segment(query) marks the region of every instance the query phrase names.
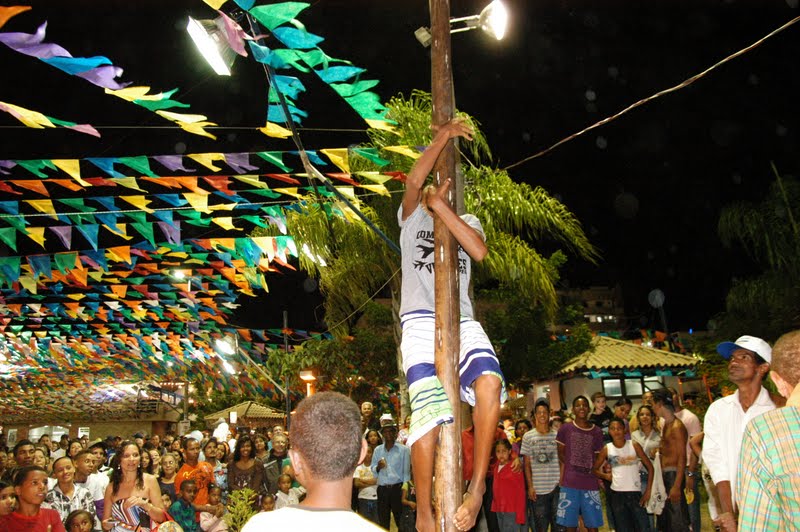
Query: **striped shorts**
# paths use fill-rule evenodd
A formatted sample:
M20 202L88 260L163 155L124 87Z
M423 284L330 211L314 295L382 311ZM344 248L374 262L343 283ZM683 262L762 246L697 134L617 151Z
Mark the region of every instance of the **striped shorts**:
M401 316L402 330L401 350L403 358L403 368L407 376L412 413L410 432L406 445L410 446L422 436L440 424L453 422L452 407L436 374L434 362L435 339L435 317L433 312L422 310L407 313ZM480 375L495 375L501 382L501 402L506 399L505 383L496 354L480 323L472 319L462 318L460 324L460 347L459 368L460 398L474 407L475 395L472 385Z

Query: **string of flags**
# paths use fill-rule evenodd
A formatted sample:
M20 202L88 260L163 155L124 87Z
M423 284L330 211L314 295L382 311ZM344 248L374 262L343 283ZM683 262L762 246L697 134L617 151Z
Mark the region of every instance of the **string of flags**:
M0 420L13 413L18 421L38 411L57 411L59 402L71 409L84 399L62 392L94 387L111 397L123 396L107 384L146 380L197 380L208 388L273 397L274 387L240 360L234 373L214 349L213 340L233 333L241 337L240 348L258 363L288 334L292 343L326 336L318 331L233 328L230 322L240 296L268 291L266 275L291 269L291 258L299 254L293 239L286 232L286 212L316 205L330 215L360 223L351 210L305 171L296 151L262 151L239 153L207 153L23 160L0 159L0 246L13 252L0 254ZM300 105L305 86L298 76L312 74L342 98L372 128L392 129L377 95L370 90L379 82L362 78L364 69L326 54L320 46L324 39L307 31L295 18L310 4L289 1L257 6L253 0L236 1L274 37L266 47L233 30L234 48L279 71L268 94L264 134L283 138L291 133L280 124L297 123L308 114ZM71 76L80 77L109 94L162 117L193 134L216 138L206 128L217 125L204 115L182 112L190 106L176 98L178 88L159 92L122 79L122 68L107 56L75 57L63 46L47 39L45 20L32 32L0 32L0 42L16 52L35 58ZM389 163L387 153L364 147L308 150L312 164L332 170L324 175L337 183L336 190L357 206L359 193L389 194L388 181L404 179L402 173L382 171ZM63 128L97 136L101 135L93 125L58 118L9 102L0 102L0 109L29 128ZM0 7L0 27L30 6ZM254 227L276 228L282 235L248 237L241 231ZM385 150L417 158L420 148L396 145ZM371 171L350 171L354 156L368 161ZM278 90L288 98L290 116L284 116L278 104ZM206 0L217 10L222 2Z

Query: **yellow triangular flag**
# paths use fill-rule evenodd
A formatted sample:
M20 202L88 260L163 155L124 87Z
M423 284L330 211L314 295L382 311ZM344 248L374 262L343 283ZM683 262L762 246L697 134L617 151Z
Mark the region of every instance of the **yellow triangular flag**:
M147 86L134 86L132 87L126 87L122 89L115 90L111 89L105 89L105 93L116 96L127 101L142 100L153 100L153 98L147 94L151 88Z
M34 241L38 243L41 247L45 248L45 238L44 234L45 228L43 227L26 227L26 235Z
M144 196L138 195L140 196L119 196L119 198L136 207L141 210L150 213L156 212L154 210L147 207L151 201Z
M42 199L40 200L22 200L24 201L33 207L38 211L50 215L53 219L58 219L57 215L51 200L47 199Z
M0 102L2 106L7 108L12 111L12 115L28 127L33 128L42 129L45 127L56 127L46 116L41 113L14 105L6 102Z
M121 177L119 178L112 178L111 180L116 183L124 187L142 192L148 192L145 190L140 188L137 181L135 177Z
M211 7L216 10L219 10L220 8L227 0L204 0L205 4L206 3Z
M335 187L340 193L348 199L354 202L357 201L353 187L347 187L341 186L343 187Z
M261 182L259 176L249 175L237 175L232 177L246 184L260 188L265 189L270 189L266 183Z
M237 205L236 203L227 203L223 204L219 204L211 206L208 208L212 211L226 210L229 211L233 210Z
M127 240L131 240L133 237L127 235L127 224L117 224L118 230L116 230L112 227L108 225L104 224L102 226L114 234L119 236Z
M80 161L76 159L54 159L50 161L57 167L72 177L76 182L85 187L91 186L91 184L82 179L80 173Z
M354 174L365 178L375 183L379 184L383 184L388 181L394 177L383 174L379 172L373 172L363 171L361 172L357 172Z
M362 188L372 191L384 196L391 197L391 195L388 190L384 185L378 184L362 184Z
M208 207L208 195L187 192L182 194L184 198L188 201L194 210L204 213L209 213L211 212Z
M383 130L398 134L401 132L394 128L390 122L382 120L365 119L365 123L366 122L370 128Z
M35 279L31 276L26 275L19 277L19 282L23 288L32 294L38 294L37 287L37 283Z
M345 173L350 173L347 148L337 148L333 149L321 149L319 151L327 155L331 162Z
M212 122L204 121L205 122L188 123L180 121L175 121L181 128L190 133L199 135L207 137L212 139L217 140L216 136L206 131L204 128L210 126L216 126L217 124Z
M224 162L224 154L220 153L203 153L201 154L188 154L187 156L213 171L218 172L222 171L222 168L214 165L213 162L222 160Z
M404 155L405 155L413 159L416 159L420 157L421 153L416 150L411 148L408 146L385 146L384 149L390 151Z
M212 221L221 227L227 230L242 230L235 227L232 221L232 217L217 217L212 219Z
M270 137L279 138L287 138L292 136L292 132L289 130L277 124L271 122L267 122L266 126L258 129L262 133Z
M298 193L298 187L290 187L288 188L277 188L273 189L275 192L288 195L300 199L302 199L305 195Z

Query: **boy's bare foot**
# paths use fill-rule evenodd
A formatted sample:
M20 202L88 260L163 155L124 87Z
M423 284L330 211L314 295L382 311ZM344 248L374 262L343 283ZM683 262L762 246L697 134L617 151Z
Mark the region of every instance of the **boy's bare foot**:
M435 532L435 520L434 516L432 512L420 512L418 507L416 518L416 528L417 532Z
M482 503L483 495L485 491L485 484L482 483L479 485L472 483L464 496L462 504L458 509L453 517L453 521L456 527L460 530L469 530L475 525Z

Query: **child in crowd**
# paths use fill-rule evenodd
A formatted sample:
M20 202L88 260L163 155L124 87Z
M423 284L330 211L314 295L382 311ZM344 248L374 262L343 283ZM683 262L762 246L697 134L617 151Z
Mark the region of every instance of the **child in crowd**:
M403 507L400 522L398 525L398 532L415 532L416 528L416 490L414 485L413 476L408 481L403 483L401 501Z
M217 507L216 512L200 512L200 528L205 532L224 532L228 530L227 524L223 518L225 507L221 504L222 496L222 488L213 484L208 487L208 504Z
M493 495L491 510L496 513L499 529L503 532L524 532L528 529L526 515L527 511L524 475L522 471L513 471L510 464L512 445L509 441L503 439L495 441L494 452L496 460L492 468L493 485L492 483Z
M260 512L270 512L275 510L276 501L274 496L270 494L267 494L262 497L260 508Z
M67 532L91 532L94 520L94 516L86 510L79 509L71 512L67 517L65 521L65 527Z
M174 501L172 499L169 493L162 493L161 497L162 499L162 505L165 509L169 509Z
M367 519L377 524L378 523L377 500L377 480L370 467L372 459L374 447L368 446L364 460L354 471L354 485L357 490L358 502L358 513Z
M278 479L278 486L279 490L276 494L276 501L275 508L280 509L287 506L293 506L299 504L301 498L303 498L306 492L305 488L301 487L292 487L293 478L288 474L281 474Z
M614 516L617 532L637 532L649 529L648 517L644 507L648 502L653 479L653 468L650 460L638 443L626 439L626 429L624 420L616 417L610 421L609 431L612 441L604 446L596 458L592 471L595 476L610 482L610 489L607 493ZM642 494L639 467L640 462L647 469L648 475L647 486ZM603 467L606 460L611 465L611 473L606 473Z
M17 499L14 487L9 483L4 481L0 481L0 516L8 515L12 513L16 507Z
M173 518L182 528L184 532L200 532L200 528L195 516L195 511L193 506L193 502L197 493L197 486L194 480L189 479L183 481L180 488L178 499L169 507L169 513Z

